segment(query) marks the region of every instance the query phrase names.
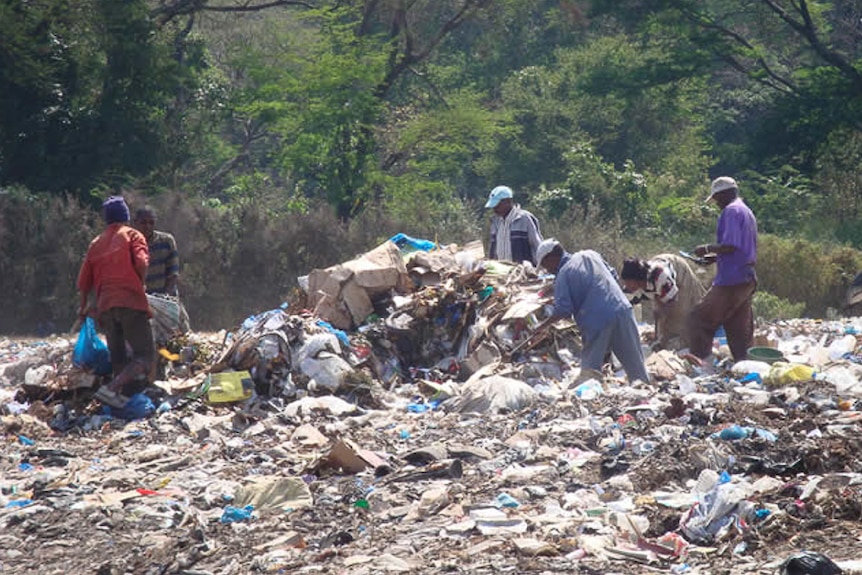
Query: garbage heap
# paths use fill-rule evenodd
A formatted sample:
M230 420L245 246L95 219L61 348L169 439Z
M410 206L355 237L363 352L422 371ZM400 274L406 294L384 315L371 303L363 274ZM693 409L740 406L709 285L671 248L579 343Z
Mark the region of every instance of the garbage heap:
M368 279L369 259L308 274L308 306L287 306L254 315L229 333L187 336L169 343L156 389L147 391L151 409L117 414L87 401L98 378L71 366L71 340L0 341L0 425L6 442L0 457L0 567L14 573L387 573L391 572L772 573L859 573L858 543L862 534L862 443L858 429L862 418L862 319L774 321L757 327L758 359L733 364L721 336L713 341L719 365L695 366L667 350L649 355L648 368L655 382L632 384L612 373L580 373L577 330L563 324L532 338L546 314L551 280L526 267L484 261L474 247L417 252L407 259L385 246L371 260L396 267L389 288Z
M299 282L307 289L309 311L294 314L284 307L249 317L236 332L229 335L225 351L212 367L211 372L248 372L256 393L271 399L289 400L307 395L337 394L366 407L380 406L379 392L405 384L421 383L434 391L431 401L460 394L462 384L478 382L491 375L504 373L526 387L549 378L559 382L571 374L580 345L577 331L572 323L561 323L546 331L534 331L550 312L553 279L539 274L529 263L514 265L483 260L481 244L405 252L391 240L359 258L324 270L315 270ZM247 399L251 391L248 387L233 399Z

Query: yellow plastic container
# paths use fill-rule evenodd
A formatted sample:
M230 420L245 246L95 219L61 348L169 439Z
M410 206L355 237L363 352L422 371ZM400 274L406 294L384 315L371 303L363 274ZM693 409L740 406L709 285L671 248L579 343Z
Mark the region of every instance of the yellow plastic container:
M248 371L241 371L237 372L223 372L210 374L207 378L207 400L211 403L227 403L246 400L252 396L254 388L254 383Z

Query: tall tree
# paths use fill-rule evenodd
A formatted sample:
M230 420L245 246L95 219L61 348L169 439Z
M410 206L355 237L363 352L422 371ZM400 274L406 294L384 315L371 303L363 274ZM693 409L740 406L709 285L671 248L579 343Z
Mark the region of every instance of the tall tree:
M238 92L237 118L254 128L255 137L274 143L269 157L277 158L282 167L282 173L304 196L325 198L334 205L342 219L355 214L374 193L379 180L377 174L392 167L392 160L381 157L377 131L389 106L398 106L410 98L410 89L403 87L423 74L420 70L448 36L478 14L491 0L391 1L366 0L362 2L322 4L318 10L305 5L294 13L312 33L304 36L309 41L301 48L284 33L271 31L286 50L274 55L259 47L248 47L240 57L245 70ZM229 160L223 165L228 171L242 165L239 161ZM242 6L257 10L263 3L249 3ZM248 146L241 146L235 159L248 152ZM218 178L224 180L229 174L222 170ZM204 2L200 4L209 10L214 5ZM434 89L423 83L424 90Z
M170 137L166 124L179 91L192 88L196 77L195 63L174 58L177 46L156 31L145 0L34 0L7 0L0 5L0 102L0 183L24 184L35 190L66 191L85 196L99 186L117 186L144 175L164 163L183 156L184 141Z

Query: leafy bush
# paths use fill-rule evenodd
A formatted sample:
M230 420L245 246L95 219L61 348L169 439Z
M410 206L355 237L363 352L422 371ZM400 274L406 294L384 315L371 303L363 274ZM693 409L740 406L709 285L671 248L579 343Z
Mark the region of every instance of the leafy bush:
M86 209L71 197L36 195L22 189L0 189L0 262L0 291L3 295L3 303L0 307L0 327L5 333L66 330L72 325L77 308L76 283L79 267L90 241L101 230L98 213Z
M647 201L647 188L644 176L636 171L632 161L626 161L622 171L615 170L613 165L605 163L589 144L579 142L565 156L568 172L565 183L558 188L541 190L534 201L552 216L566 213L567 207L575 205L594 210L588 215L609 220L619 218L626 229L632 229L650 222L650 212L646 209Z
M848 247L817 243L801 239L784 238L762 233L759 238L759 251L757 269L760 289L787 301L804 303L804 314L814 317L822 317L828 308L840 308L847 288L856 274L862 269L862 252Z
M766 291L757 291L754 296L752 305L755 318L770 321L770 320L785 319L800 317L805 307L805 303L795 303L785 299L776 296Z

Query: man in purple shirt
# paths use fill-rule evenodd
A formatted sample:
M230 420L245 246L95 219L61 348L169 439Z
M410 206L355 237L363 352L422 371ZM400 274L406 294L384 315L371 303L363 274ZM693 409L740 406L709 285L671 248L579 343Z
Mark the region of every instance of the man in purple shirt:
M690 349L692 354L710 364L713 335L719 326L724 325L729 347L735 361L741 361L747 358L747 352L753 341L753 323L752 300L756 287L756 276L754 268L757 254L757 222L752 212L738 195L737 181L729 177L720 177L712 182L710 195L706 201L714 200L722 210L717 223L716 243L698 246L694 252L699 258L715 253L717 265L717 273L711 287L703 299L692 311L689 317Z

